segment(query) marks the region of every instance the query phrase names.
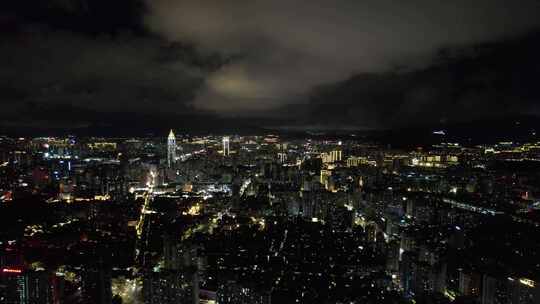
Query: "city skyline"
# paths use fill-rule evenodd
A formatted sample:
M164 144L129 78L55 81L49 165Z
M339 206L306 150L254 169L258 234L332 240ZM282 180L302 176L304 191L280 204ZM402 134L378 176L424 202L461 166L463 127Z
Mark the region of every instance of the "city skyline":
M540 0L407 0L6 0L0 13L0 304L540 304Z
M0 299L7 304L44 303L48 304L189 303L197 304L344 303L402 304L421 303L461 304L474 303L536 304L540 300L539 265L540 190L539 186L540 142L532 136L526 141L502 141L491 144L440 141L436 144L403 148L355 137L338 138L318 134L294 138L275 135L202 135L176 134L171 129L157 137L56 137L0 138ZM440 136L446 132L438 129L435 135Z

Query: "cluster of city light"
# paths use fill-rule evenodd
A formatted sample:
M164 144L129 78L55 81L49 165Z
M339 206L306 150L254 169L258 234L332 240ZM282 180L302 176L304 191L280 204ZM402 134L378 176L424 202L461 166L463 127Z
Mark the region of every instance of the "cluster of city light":
M534 288L536 285L535 281L525 278L520 278L519 281L520 283L529 287Z
M137 279L130 279L120 278L118 279L113 279L111 288L113 295L117 295L121 297L123 303L138 303L141 301L142 291L142 282Z
M37 225L31 225L26 227L25 230L25 236L33 236L36 234L40 233L44 233L44 231L42 225L41 225L35 224Z
M259 225L259 229L262 230L264 230L266 227L266 222L264 218L261 218L251 217L251 220L253 224Z
M22 269L12 268L3 268L2 271L4 273L6 273L19 274L23 272Z
M48 203L58 203L63 202L67 203L82 202L88 202L105 201L109 201L112 197L108 194L100 195L96 195L92 198L74 197L70 194L67 194L63 195L58 198L51 198L45 201Z
M190 215L192 216L199 215L201 211L202 207L199 203L193 205L187 210L189 211L183 213L186 215Z

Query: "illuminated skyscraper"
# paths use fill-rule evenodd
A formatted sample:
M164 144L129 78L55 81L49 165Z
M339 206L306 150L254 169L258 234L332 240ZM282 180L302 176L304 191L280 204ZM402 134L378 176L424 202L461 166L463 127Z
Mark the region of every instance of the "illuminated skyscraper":
M170 169L176 161L176 138L171 128L169 135L168 134L167 147L167 164Z
M287 154L282 152L279 152L278 155L278 161L281 163L285 163L287 159Z
M223 155L225 156L229 156L230 152L230 140L228 136L224 136L226 137L223 137Z
M342 160L342 151L338 149L337 149L330 152L332 162L337 162Z
M342 161L342 152L340 149L336 149L328 152L324 152L320 154L321 159L323 163L331 163L338 162Z

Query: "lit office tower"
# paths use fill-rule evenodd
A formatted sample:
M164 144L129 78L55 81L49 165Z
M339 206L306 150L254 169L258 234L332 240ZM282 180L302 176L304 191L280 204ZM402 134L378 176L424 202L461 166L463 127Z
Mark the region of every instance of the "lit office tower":
M16 268L2 268L0 274L0 303L13 304L28 303L28 281L24 274L22 269Z
M342 160L342 151L338 149L339 150L334 150L330 152L332 162L337 162Z
M285 163L287 159L287 154L282 152L279 152L278 155L278 161L281 163Z
M230 140L228 136L224 136L226 137L223 137L223 156L229 156L230 152Z
M143 303L148 304L174 304L178 303L187 304L199 303L199 288L198 261L197 248L185 245L173 237L166 235L163 240L163 254L164 264L158 269L154 269L146 273L143 278L143 290L142 288Z
M167 164L170 169L175 162L176 160L176 138L171 128L169 135L168 134L167 147Z

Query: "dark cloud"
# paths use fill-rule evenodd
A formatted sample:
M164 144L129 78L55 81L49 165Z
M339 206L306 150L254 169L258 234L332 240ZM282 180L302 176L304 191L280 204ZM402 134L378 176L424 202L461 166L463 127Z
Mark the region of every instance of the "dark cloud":
M540 74L540 59L537 55L540 50L540 33L533 33L504 42L479 44L472 46L441 50L435 61L427 67L407 72L390 72L374 74L361 74L340 82L320 87L312 92L307 119L324 121L328 124L336 124L339 120L356 121L358 125L385 127L392 126L415 125L424 123L457 122L525 114L539 114L540 91L535 81Z
M213 51L202 55L190 44L165 41L146 32L142 26L144 2L135 0L104 1L100 0L57 0L43 1L21 0L8 2L5 13L0 14L0 24L9 30L4 32L0 41L0 102L3 108L2 114L3 124L42 125L63 127L93 125L98 117L106 117L108 112L133 118L135 124L142 114L156 115L162 113L169 115L208 115L193 108L192 101L210 73L230 60Z
M139 33L145 32L141 18L145 11L145 7L144 0L117 0L113 1L105 0L45 0L41 1L35 0L8 0L3 2L3 8L7 16L10 13L27 23L32 23L47 24L54 28L66 30L79 33L90 34L104 34L102 33L114 34L120 31L128 31Z
M523 53L538 37L518 38L540 25L540 3L535 0L525 0L515 3L506 0L450 1L417 0L413 1L292 0L255 1L181 0L19 0L7 2L7 13L0 15L0 86L4 123L15 124L20 117L33 125L52 120L59 125L88 126L99 124L99 119L106 117L103 126L114 123L113 115L125 117L117 121L141 120L148 125L170 123L181 120L201 124L201 116L216 126L225 122L215 116L234 117L243 124L296 124L369 128L454 119L470 119L513 112L536 111L537 91L530 79L534 79L538 60L529 52ZM495 45L489 41L507 41Z
M209 73L220 65L220 59L201 58L188 47L167 43L151 37L143 37L127 34L87 36L72 32L40 26L22 28L14 35L8 36L0 46L0 80L2 91L0 98L5 113L19 112L22 104L29 102L39 106L66 105L104 112L123 112L155 113L159 112L180 113L193 112L192 100ZM74 115L83 121L85 116Z
M444 46L450 47L461 46L505 38L531 30L539 24L540 6L539 1L529 0L513 4L505 0L455 1L436 1L428 0L406 1L327 1L323 0L269 1L189 1L153 0L147 2L149 8L146 22L150 29L171 40L191 41L204 50L218 50L222 52L248 54L244 58L222 68L208 77L204 89L199 92L195 105L201 108L213 109L225 112L259 111L273 108L296 102L302 102L314 86L340 81L356 74L380 73L401 65L418 68L426 65L436 50ZM352 105L368 112L373 105L366 98ZM429 102L429 88L419 89L414 93ZM391 84L383 83L380 90ZM340 104L339 99L331 103ZM422 98L414 98L418 103Z

